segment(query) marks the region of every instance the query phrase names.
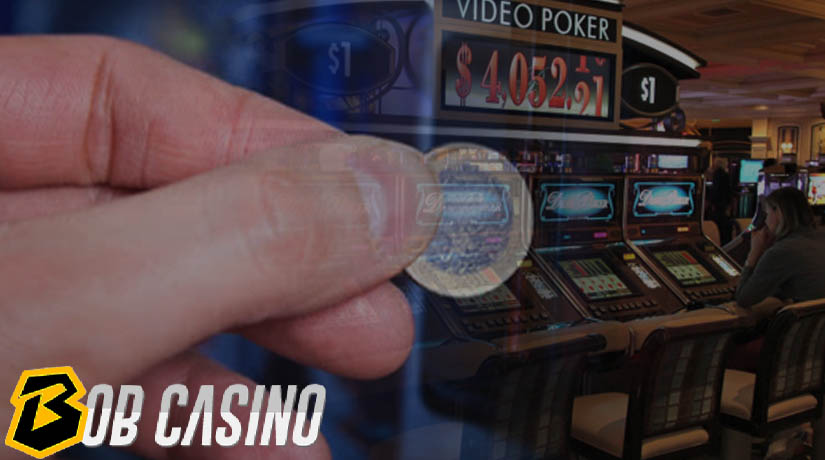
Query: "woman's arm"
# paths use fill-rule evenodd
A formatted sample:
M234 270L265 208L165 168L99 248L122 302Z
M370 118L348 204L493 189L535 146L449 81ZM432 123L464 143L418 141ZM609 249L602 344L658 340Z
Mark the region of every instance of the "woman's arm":
M780 247L774 246L757 256L752 252L743 270L736 294L736 302L743 307L748 308L772 296L776 296L778 289L791 271L791 261ZM752 264L752 255L757 262Z

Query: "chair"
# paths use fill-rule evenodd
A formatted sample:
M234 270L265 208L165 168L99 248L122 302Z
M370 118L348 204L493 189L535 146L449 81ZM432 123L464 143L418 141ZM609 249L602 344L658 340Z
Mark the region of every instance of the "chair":
M370 458L483 460L568 459L570 420L573 399L578 390L588 354L602 351L606 344L604 336L595 331L576 335L562 333L560 338L550 341L544 345L524 350L496 353L484 360L473 376L459 381L433 383L426 385L424 396L428 407L451 418L449 422L412 428L372 449Z
M739 328L740 319L736 315L720 314L685 318L677 314L669 321L662 322L652 330L629 365L634 366L634 379L630 393L611 392L581 396L575 399L571 432L575 449L589 459L649 459L680 458L718 450L718 412L725 358L732 334Z
M581 382L587 353L601 350L605 344L603 336L593 335L523 355L511 354L491 359L482 366L472 384L463 395L464 429L462 434L461 459L567 459L569 455L569 436L573 399Z
M767 453L771 438L779 432L820 418L822 413L822 400L825 383L823 372L825 365L825 299L789 305L783 308L770 320L759 355L759 366L755 373L732 369L725 370L720 419L724 427L725 449L732 456L737 453L744 454L749 458L752 450L763 456ZM753 445L753 437L762 438L766 441Z

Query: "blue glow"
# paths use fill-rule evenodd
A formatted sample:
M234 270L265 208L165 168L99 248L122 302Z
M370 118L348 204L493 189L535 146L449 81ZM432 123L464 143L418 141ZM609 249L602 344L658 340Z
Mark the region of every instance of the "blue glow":
M641 246L653 244L657 244L661 243L665 241L664 239L650 239L646 240L637 240L632 242L637 246Z
M575 184L543 183L541 187L542 194L539 219L543 222L565 222L578 220L591 221L611 221L614 216L615 185L610 183L602 184Z
M694 195L696 184L692 182L636 182L634 186L634 198L633 213L634 217L684 216L692 216L695 210Z
M753 184L758 182L759 176L759 170L762 169L763 160L753 160L743 159L740 164L739 177L739 182L743 184Z
M307 25L293 32L285 41L285 70L304 83L322 93L341 94L356 94L375 89L385 83L392 77L393 48L371 31L353 25L336 23L320 23Z

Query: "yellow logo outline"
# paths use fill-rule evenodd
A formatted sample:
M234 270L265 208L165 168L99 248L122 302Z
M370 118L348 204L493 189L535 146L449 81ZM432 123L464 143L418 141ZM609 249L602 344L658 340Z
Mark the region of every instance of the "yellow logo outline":
M79 401L87 394L85 388L71 366L63 366L23 371L10 400L15 409L11 424L4 443L10 447L38 459L42 459L81 442L83 438L89 409ZM23 414L25 405L28 400L37 397L41 398L35 416L35 421L32 432L62 418L60 414L56 414L44 405L69 391L65 386L59 383L21 397L26 382L33 377L66 375L76 388L76 392L65 399L65 404L79 411L81 415L76 432L72 437L61 441L48 448L41 451L21 443L14 439L17 433L20 419ZM48 410L51 414L40 414L44 410ZM57 387L63 388L60 392L56 391Z

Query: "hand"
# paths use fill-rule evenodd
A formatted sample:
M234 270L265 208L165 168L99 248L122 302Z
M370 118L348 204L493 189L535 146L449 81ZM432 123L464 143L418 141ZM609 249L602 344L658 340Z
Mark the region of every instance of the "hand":
M159 458L324 458L330 455L322 438L313 447L185 448L169 451L155 446L153 438L161 391L171 383L185 383L193 392L202 384L216 384L216 396L231 383L252 383L189 350L193 345L221 331L232 330L285 357L349 377L370 378L390 373L406 359L412 343L411 314L402 294L386 281L409 264L432 236L432 230L415 226L416 183L432 180L417 152L401 145L363 137L349 137L322 123L255 94L228 85L139 46L110 39L89 37L13 37L0 40L0 261L0 396L8 399L22 370L64 365L72 365L88 390L97 383L142 385L147 393L137 442L131 447L141 455ZM12 414L9 404L0 407L0 432L7 433ZM16 454L3 445L0 458Z
M758 261L764 253L774 242L774 237L771 231L766 227L761 228L763 229L756 230L751 233L751 248L745 264L746 266L755 267Z

